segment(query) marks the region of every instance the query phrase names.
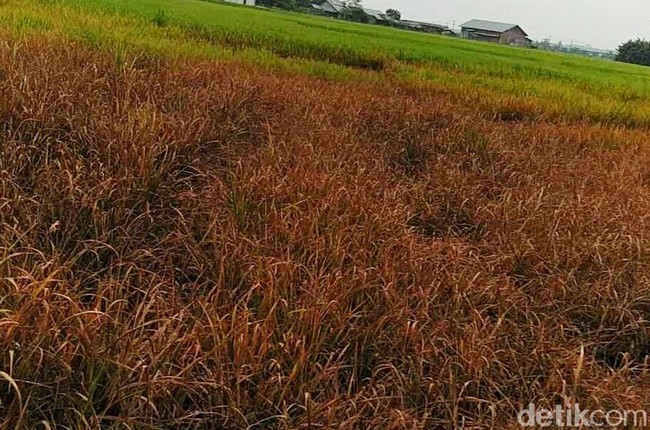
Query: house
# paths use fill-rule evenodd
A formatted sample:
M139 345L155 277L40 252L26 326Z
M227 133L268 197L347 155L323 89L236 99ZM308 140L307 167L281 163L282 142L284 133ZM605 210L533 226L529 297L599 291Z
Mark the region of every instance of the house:
M441 34L448 29L448 27L441 25L424 22L407 20L402 20L394 22L397 27L409 30L424 32L428 33Z
M321 13L327 15L335 17L341 17L345 10L345 5L341 1L337 0L317 0L312 3L312 8Z
M480 20L472 20L461 25L461 36L466 39L476 40L495 43L524 46L530 45L531 41L526 32L519 25Z
M460 31L453 29L448 28L442 32L442 36L443 35L451 37L460 37L461 35Z
M245 5L255 6L256 4L256 0L224 0L227 2L236 4Z
M362 7L363 12L366 14L367 19L367 23L372 24L376 24L387 23L389 20L385 14L385 13L379 10Z

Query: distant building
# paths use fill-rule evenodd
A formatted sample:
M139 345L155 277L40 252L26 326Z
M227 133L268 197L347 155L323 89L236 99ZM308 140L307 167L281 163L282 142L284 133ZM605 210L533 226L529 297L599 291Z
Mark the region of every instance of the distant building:
M453 37L459 37L461 36L461 32L458 30L448 28L442 32L443 35Z
M526 46L531 44L531 40L526 32L519 25L479 20L471 20L461 26L461 35L463 38L488 42L513 45Z
M341 1L337 0L316 0L311 4L312 8L321 13L327 15L335 17L341 17L345 10L345 5Z
M224 0L227 2L236 4L245 5L255 6L256 4L256 0Z
M362 7L363 12L367 15L367 22L371 24L386 23L390 20L389 19L385 14L385 13L379 10L372 9L364 7Z
M405 29L424 32L428 33L441 34L450 29L446 26L436 24L424 22L407 20L394 21L394 24L397 27Z

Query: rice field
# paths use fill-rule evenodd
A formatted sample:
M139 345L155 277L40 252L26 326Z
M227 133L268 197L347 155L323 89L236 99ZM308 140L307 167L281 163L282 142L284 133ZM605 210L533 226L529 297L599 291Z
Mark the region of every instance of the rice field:
M10 27L66 34L93 46L101 45L117 51L127 46L174 55L201 56L211 58L235 57L273 70L284 69L295 72L348 80L352 74L372 80L387 78L444 86L466 96L468 104L482 103L487 107L498 105L505 109L516 106L526 114L561 121L586 121L646 127L650 121L650 74L643 67L549 53L468 42L451 38L407 32L382 27L348 23L317 17L192 0L143 0L136 2L125 0L4 0L15 6L4 6L0 20ZM379 71L382 76L354 73L348 69Z
M288 13L189 0L0 0L0 428L21 429L517 429L517 414L532 402L544 408L578 403L589 409L650 410L650 236L650 154L647 104L649 68L472 42Z

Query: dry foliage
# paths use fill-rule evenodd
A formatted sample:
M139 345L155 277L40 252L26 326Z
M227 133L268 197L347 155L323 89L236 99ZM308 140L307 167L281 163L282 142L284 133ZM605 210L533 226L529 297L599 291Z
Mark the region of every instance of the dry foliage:
M595 124L567 125L525 121L463 105L457 95L425 87L333 83L311 78L273 74L233 63L178 62L91 52L77 46L34 39L0 44L0 407L3 427L123 428L398 429L511 426L519 409L533 400L541 405L578 401L584 406L643 408L649 402L647 356L650 352L650 238L646 236L650 201L650 149L647 132L599 127Z

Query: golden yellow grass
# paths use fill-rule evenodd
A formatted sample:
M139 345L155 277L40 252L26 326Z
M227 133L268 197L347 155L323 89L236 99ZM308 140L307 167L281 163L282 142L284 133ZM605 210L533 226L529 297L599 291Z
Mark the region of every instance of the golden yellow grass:
M647 407L650 302L648 216L650 212L650 150L647 132L584 124L558 125L465 104L461 95L424 85L337 83L306 77L279 75L250 66L92 52L70 43L55 43L36 38L0 43L0 416L4 428L156 428L355 429L504 428L514 425L517 412L533 400L542 406L576 401L587 407L635 409Z

